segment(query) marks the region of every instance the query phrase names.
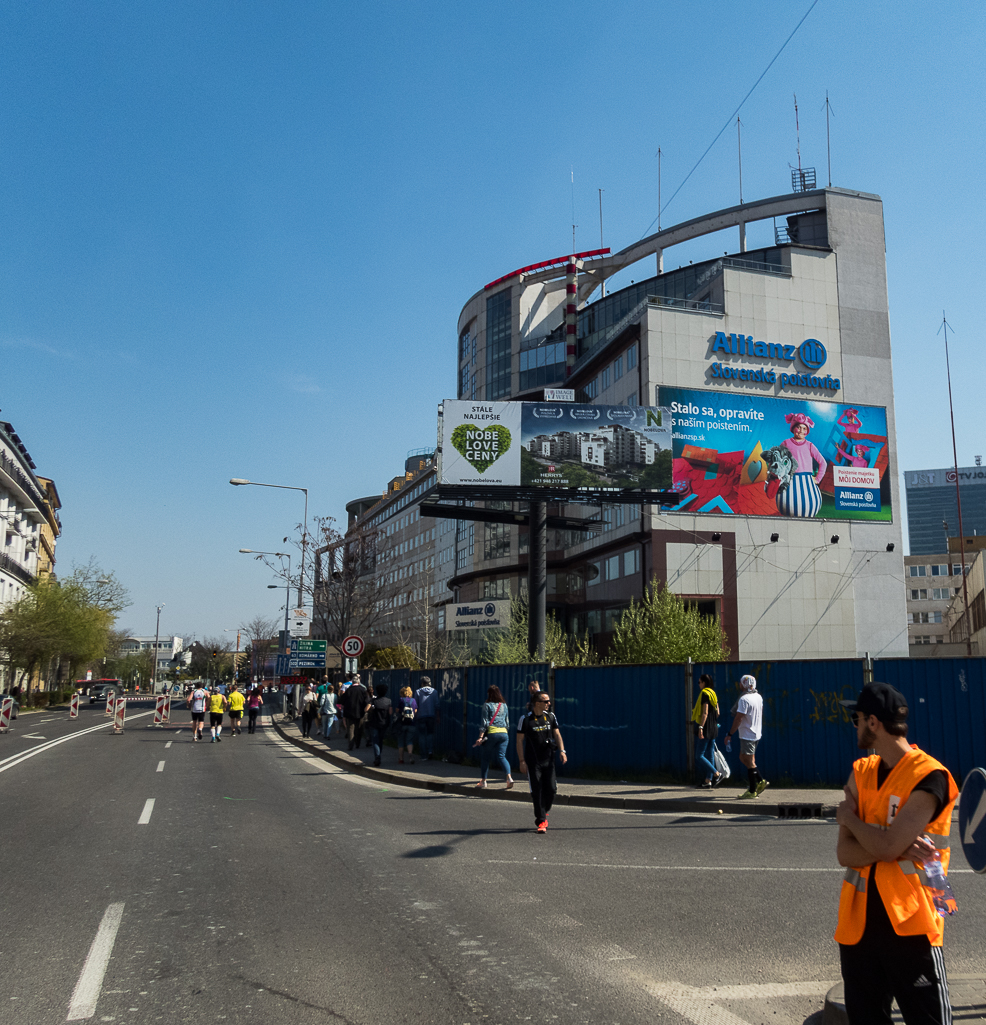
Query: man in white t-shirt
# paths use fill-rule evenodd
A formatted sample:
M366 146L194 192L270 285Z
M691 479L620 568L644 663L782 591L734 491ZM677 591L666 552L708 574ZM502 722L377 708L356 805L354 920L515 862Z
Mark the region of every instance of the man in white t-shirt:
M206 690L199 686L188 696L187 705L191 710L192 718L192 741L201 741L206 702L209 696Z
M748 778L748 790L738 798L747 800L758 798L769 784L760 774L756 767L755 754L757 745L762 735L763 698L756 690L756 679L751 675L743 675L736 686L742 693L734 709L735 715L727 736L727 741L738 731L740 740L740 761L747 768Z

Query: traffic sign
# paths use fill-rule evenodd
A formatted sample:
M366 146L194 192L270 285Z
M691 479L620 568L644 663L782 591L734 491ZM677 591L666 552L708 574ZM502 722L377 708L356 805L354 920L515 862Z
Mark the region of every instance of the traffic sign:
M361 655L364 650L365 646L363 639L357 635L349 635L342 641L342 650L345 655L351 657L357 657Z
M303 639L297 639L293 645L295 653L318 652L325 653L327 643L325 640Z
M276 657L276 675L280 677L288 675L290 672L290 664L291 662L290 655L284 654L278 654Z
M968 774L962 786L959 811L959 833L964 853L968 862L976 873L986 873L986 771L981 768L974 768Z
M303 654L291 656L290 663L290 667L292 671L296 669L324 669L326 664L324 653L303 653Z

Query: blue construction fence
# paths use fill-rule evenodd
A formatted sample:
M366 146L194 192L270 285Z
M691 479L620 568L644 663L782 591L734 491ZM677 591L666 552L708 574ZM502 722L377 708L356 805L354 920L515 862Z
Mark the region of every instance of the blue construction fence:
M664 771L685 775L690 765L691 732L689 720L703 672L712 676L721 707L720 745L738 695L737 682L747 672L756 677L764 702L764 732L756 758L765 778L805 785L842 786L859 754L849 714L839 702L856 697L868 675L864 659L849 660L728 662L704 665L625 665L553 669L545 664L458 667L417 671L403 669L367 671L374 685L385 682L393 700L405 685L416 690L427 675L442 698L435 746L440 752L479 757L472 745L480 732L482 708L490 685L498 686L510 710L511 728L527 706L529 680L534 679L551 694L569 759L566 775L589 771L618 774ZM945 764L959 783L973 766L986 766L986 658L958 659L893 659L872 661L872 679L890 683L904 694L910 705L909 739ZM735 772L741 771L736 744L728 758ZM512 735L507 755L516 767L515 745Z

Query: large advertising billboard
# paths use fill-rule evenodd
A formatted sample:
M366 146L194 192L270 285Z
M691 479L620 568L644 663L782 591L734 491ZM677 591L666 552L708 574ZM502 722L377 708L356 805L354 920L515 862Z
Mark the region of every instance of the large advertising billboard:
M440 487L463 488L543 490L546 496L553 490L571 499L571 490L594 492L615 492L634 490L636 502L647 500L640 492L655 493L671 488L671 429L667 413L655 407L587 405L564 402L475 402L448 400L444 401L440 442Z
M892 521L886 408L665 387L658 388L658 400L672 424L673 486L681 500L669 510L726 514Z

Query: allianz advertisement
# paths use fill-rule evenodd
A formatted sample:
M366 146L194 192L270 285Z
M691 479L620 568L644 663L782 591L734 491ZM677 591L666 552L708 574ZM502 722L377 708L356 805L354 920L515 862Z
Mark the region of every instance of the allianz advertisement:
M660 387L657 400L672 424L673 489L681 499L670 511L833 519L892 521L886 408L882 407Z
M452 630L507 628L510 624L510 599L505 600L483 600L472 603L462 603L449 606L450 612L447 618L447 629Z

